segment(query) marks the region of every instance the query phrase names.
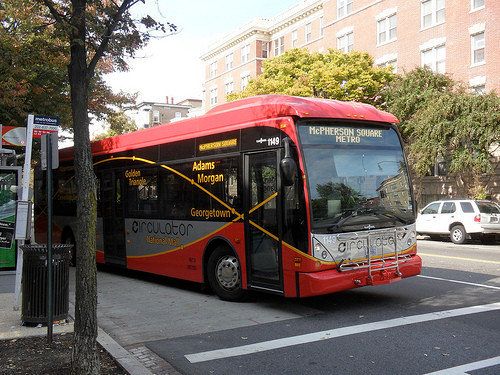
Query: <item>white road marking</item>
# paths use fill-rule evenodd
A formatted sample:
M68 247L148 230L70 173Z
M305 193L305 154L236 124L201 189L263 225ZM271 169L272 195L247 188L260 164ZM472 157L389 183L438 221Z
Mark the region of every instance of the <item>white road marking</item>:
M424 256L442 258L447 259L462 260L470 262L475 262L493 264L500 264L500 261L485 260L479 259L452 256L442 255L432 254L420 252L418 252L418 255L422 255Z
M427 375L457 375L464 374L468 371L471 371L493 366L500 365L500 356L484 360L471 363L442 370L426 374Z
M500 287L493 286L482 284L467 282L456 280L442 278L436 277L426 276L422 275L418 275L418 277L437 280L444 281L446 281L454 283L462 284L474 286L487 288L491 289L500 290Z
M500 310L500 302L495 303L442 311L392 319L364 324L334 329L295 336L235 347L202 352L184 355L190 363L195 363L262 352L297 345L361 333L431 321L466 315L498 310Z

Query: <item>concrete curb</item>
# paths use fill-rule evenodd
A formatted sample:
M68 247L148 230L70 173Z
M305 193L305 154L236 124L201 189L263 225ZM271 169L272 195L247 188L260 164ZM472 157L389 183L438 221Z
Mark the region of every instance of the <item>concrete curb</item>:
M100 328L98 328L98 334L97 341L114 359L125 371L132 375L153 375L153 373L147 368L137 359L130 353L124 348L120 345L110 336L106 332Z
M97 341L113 358L126 372L132 375L155 375L146 367L128 351L124 348L102 329L98 326L98 334ZM70 301L70 311L69 313L74 321L74 304Z

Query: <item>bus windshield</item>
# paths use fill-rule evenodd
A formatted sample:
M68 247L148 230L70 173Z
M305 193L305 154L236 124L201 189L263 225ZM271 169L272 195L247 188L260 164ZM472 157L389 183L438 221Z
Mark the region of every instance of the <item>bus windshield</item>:
M408 225L414 222L414 211L409 184L408 172L400 140L395 130L389 127L332 122L308 122L299 125L299 133L303 149L311 203L312 217L312 230L316 233L337 233Z

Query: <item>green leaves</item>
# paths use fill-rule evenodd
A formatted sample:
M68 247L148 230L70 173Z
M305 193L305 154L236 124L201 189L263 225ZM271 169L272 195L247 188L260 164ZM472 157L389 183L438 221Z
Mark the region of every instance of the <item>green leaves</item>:
M477 175L492 172L490 146L500 139L500 98L494 93L478 95L472 93L446 76L434 73L427 68L418 68L402 76L397 77L385 91L387 110L399 117L401 121L400 127L407 146L411 166L417 175L424 176L432 169L438 159L445 160L449 172L461 177L466 184L473 185L479 183ZM470 188L478 189L478 185Z
M228 95L228 101L255 95L270 94L281 94L297 96L310 96L341 100L353 100L373 104L381 103L381 92L384 86L394 78L389 68L383 68L373 67L373 60L368 54L360 52L351 52L346 54L337 50L330 49L327 53L308 52L304 49L293 49L277 57L265 61L263 65L263 73L249 83L246 89L242 92Z

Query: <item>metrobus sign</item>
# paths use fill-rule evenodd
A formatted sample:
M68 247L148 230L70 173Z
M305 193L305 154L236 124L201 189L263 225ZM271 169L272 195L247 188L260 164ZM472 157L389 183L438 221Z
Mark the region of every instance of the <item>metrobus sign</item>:
M58 132L59 128L59 118L50 116L43 116L35 115L33 122L33 138L38 139L44 134L55 132Z

